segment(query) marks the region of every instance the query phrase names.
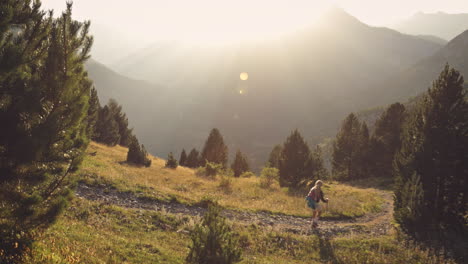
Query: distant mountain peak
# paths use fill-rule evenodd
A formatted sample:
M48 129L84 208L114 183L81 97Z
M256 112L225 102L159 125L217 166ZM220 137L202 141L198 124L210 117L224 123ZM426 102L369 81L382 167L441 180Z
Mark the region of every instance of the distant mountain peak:
M334 20L343 21L351 21L360 22L358 19L347 12L342 8L336 6L331 8L326 12L325 13L325 18Z
M335 6L326 11L322 16L319 23L323 25L330 26L348 27L351 26L359 26L366 25L363 23L355 17L350 14L343 9Z

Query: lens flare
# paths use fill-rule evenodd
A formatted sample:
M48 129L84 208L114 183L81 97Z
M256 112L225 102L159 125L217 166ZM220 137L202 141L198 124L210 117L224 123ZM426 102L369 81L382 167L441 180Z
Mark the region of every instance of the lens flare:
M248 80L249 77L248 73L244 72L243 71L240 75L240 79L244 81Z

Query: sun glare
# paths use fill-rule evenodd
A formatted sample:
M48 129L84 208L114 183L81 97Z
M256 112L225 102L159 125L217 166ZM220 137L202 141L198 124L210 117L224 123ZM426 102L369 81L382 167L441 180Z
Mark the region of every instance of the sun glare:
M214 1L206 0L201 2L197 9L201 9L196 18L184 18L191 23L182 23L178 25L170 25L174 28L175 38L186 40L194 43L213 44L226 44L252 40L262 40L280 37L284 34L312 25L331 4L327 1L320 0L296 1L292 2L286 1L256 0L258 1L243 0L235 1Z
M249 76L248 73L244 72L243 71L240 75L240 79L243 81L244 81L248 80Z

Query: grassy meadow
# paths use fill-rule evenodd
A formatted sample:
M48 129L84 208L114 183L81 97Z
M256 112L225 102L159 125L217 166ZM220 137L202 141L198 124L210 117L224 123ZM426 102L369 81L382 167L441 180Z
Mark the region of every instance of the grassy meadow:
M190 243L190 231L199 219L171 215L166 213L135 209L128 209L106 204L79 199L75 199L59 220L38 239L31 258L26 263L31 264L72 264L85 263L89 264L162 263L184 263ZM327 240L316 235L304 236L286 233L271 232L255 225L243 226L231 223L239 239L243 254L243 259L240 263L249 264L288 263L344 263L348 264L375 263L443 263L438 259L433 257L428 252L411 245L405 245L391 235L377 237L362 235L348 235Z
M29 258L26 263L51 264L70 264L85 263L89 264L154 263L184 263L191 244L190 232L201 218L181 215L173 215L163 211L154 211L126 208L76 197L54 225L39 236ZM156 199L170 199L189 204L197 203L207 197L207 193L223 206L240 210L263 211L301 216L311 214L305 207L303 197L294 197L276 184L267 189L260 188L258 177L229 179L229 189L221 178L209 178L197 176L193 170L181 167L174 170L164 168L165 160L152 157L153 165L149 168L130 166L124 163L127 150L122 147L109 147L92 142L89 147L87 156L81 169L76 175L89 184L101 184L110 185L122 191L131 191L138 195L149 196ZM228 221L239 240L242 251L242 264L293 263L448 263L434 257L426 251L401 242L394 233L382 236L355 234L342 235L327 239L317 235L303 235L278 232L255 224L245 225ZM355 217L380 210L383 201L375 189L368 187L356 187L334 183L326 183L325 190L332 202L330 209L324 215L329 218Z
M123 191L130 191L157 199L170 199L189 204L193 204L208 198L217 200L221 206L233 209L256 211L264 211L283 214L301 216L308 216L312 213L306 206L304 198L307 193L299 196L290 194L287 188L281 188L276 182L270 188L261 188L259 177L241 178L226 177L218 176L214 178L197 176L194 170L179 166L176 170L165 168L165 160L153 157L151 167L136 167L125 163L127 149L121 146L111 147L92 142L89 147L88 152L96 155L87 155L79 174L82 180L90 184L109 184ZM367 213L376 212L380 210L383 201L376 189L370 187L359 188L334 182L327 182L323 188L325 195L330 198L329 208L323 214L323 218L352 218L362 216Z

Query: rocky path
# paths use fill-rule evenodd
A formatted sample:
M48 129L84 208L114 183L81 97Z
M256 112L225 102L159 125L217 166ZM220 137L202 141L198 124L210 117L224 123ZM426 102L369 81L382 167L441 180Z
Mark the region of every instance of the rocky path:
M263 212L254 212L231 210L227 209L223 211L223 215L234 222L248 225L254 223L267 229L305 235L316 234L328 238L334 236L355 233L363 233L371 235L382 235L387 233L392 228L391 224L393 203L392 197L390 192L380 191L385 201L382 209L379 213L369 214L362 217L350 220L322 220L318 229L311 229L310 224L310 219L302 217L274 214ZM80 183L76 191L76 196L80 198L116 205L129 208L136 208L148 210L164 211L174 214L180 214L194 216L202 216L207 209L199 206L190 206L175 202L165 202L141 198L132 193L125 193L103 186L90 186Z

